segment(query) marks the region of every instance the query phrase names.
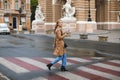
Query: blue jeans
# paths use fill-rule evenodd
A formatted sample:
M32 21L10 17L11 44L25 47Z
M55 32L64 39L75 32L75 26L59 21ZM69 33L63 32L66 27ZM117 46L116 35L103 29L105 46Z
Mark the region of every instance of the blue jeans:
M66 66L67 58L66 60L67 56L66 54L61 55L63 56L59 56L53 61L50 63L54 64L61 60L62 60L62 66Z

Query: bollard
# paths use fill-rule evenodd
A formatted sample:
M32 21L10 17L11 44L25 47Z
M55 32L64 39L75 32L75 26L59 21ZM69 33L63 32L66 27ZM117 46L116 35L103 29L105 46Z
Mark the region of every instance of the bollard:
M86 34L80 34L80 39L88 39L88 35Z
M35 34L35 31L34 30L30 30L29 33L31 34Z
M48 30L46 30L47 35L48 34L52 34L53 31L54 33L54 30L52 29Z
M108 41L108 36L97 36L99 37L99 41L106 41L104 42Z

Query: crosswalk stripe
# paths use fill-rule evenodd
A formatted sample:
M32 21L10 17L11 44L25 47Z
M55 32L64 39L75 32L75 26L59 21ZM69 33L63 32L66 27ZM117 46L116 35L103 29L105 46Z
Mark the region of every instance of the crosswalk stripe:
M20 66L30 71L37 71L37 70L40 70L41 69L33 65L27 63L16 58L4 58L14 63L15 64ZM42 69L41 70L42 70Z
M108 73L113 75L120 76L120 72L119 71L115 71L107 68L103 68L99 66L92 65L88 65L90 66L86 66L88 67L92 69L93 69L104 72Z
M32 80L49 80L43 77L36 77L38 78L29 79Z
M102 57L90 57L93 59L97 59L100 60L105 58Z
M111 62L120 64L120 60L108 60Z
M28 58L23 57L25 58L18 58L18 57L16 58L22 61L26 62L30 64L38 67L42 69L45 69L46 71L47 68L45 63L39 62L35 60Z
M79 64L80 62L70 59L67 59L68 62L75 64Z
M80 62L90 62L92 61L80 58L67 58L69 59Z
M79 76L75 74L68 72L60 72L56 73L56 74L66 78L70 80L91 80L89 79L84 77L79 75ZM70 77L70 75L71 75L71 76Z
M14 72L19 73L23 73L30 72L30 71L22 67L20 67L20 66L13 63L3 58L0 58L0 64L4 65L6 67Z
M120 67L115 66L102 63L95 63L97 64L93 64L93 65L105 68L110 69L116 71L120 71Z
M89 68L85 67L81 67L77 68L79 69L86 72L97 75L110 79L115 80L120 80L120 77L113 75L103 72Z
M52 58L45 58L46 60L50 60L51 61L56 60ZM67 62L67 65L71 65L72 63ZM61 64L61 61L60 61L57 63Z
M68 80L68 79L62 76L55 74L51 75L49 75L43 76L49 80Z
M42 58L36 57L38 58L33 58L34 60L45 63L47 64L51 62L52 61L45 59L47 58Z
M52 61L45 59L47 58L32 58L35 60L46 64L46 65ZM52 68L53 69L55 69L54 65ZM60 63L57 63L57 67L59 64Z
M91 80L98 80L96 79L103 80L109 80L109 79L98 75L89 73L78 69L74 70L76 71L72 71L73 74L80 75L87 78Z
M104 62L104 64L113 65L119 67L120 67L120 64L112 62L106 61L108 62Z

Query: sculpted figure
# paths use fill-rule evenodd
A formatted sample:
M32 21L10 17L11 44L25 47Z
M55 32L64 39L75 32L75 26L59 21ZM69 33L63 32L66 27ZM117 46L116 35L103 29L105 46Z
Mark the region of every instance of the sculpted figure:
M43 15L43 14L41 10L41 6L39 4L36 8L35 15L35 20L39 20L43 21L45 18Z
M67 3L66 1L65 6L64 4L62 9L65 9L65 17L72 17L75 13L75 7L71 7L71 0L67 0Z

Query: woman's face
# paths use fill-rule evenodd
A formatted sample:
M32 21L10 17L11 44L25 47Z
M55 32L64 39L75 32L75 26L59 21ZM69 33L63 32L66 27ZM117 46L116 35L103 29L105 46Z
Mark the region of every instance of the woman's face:
M62 23L64 23L60 20L58 23L59 27L62 27Z

